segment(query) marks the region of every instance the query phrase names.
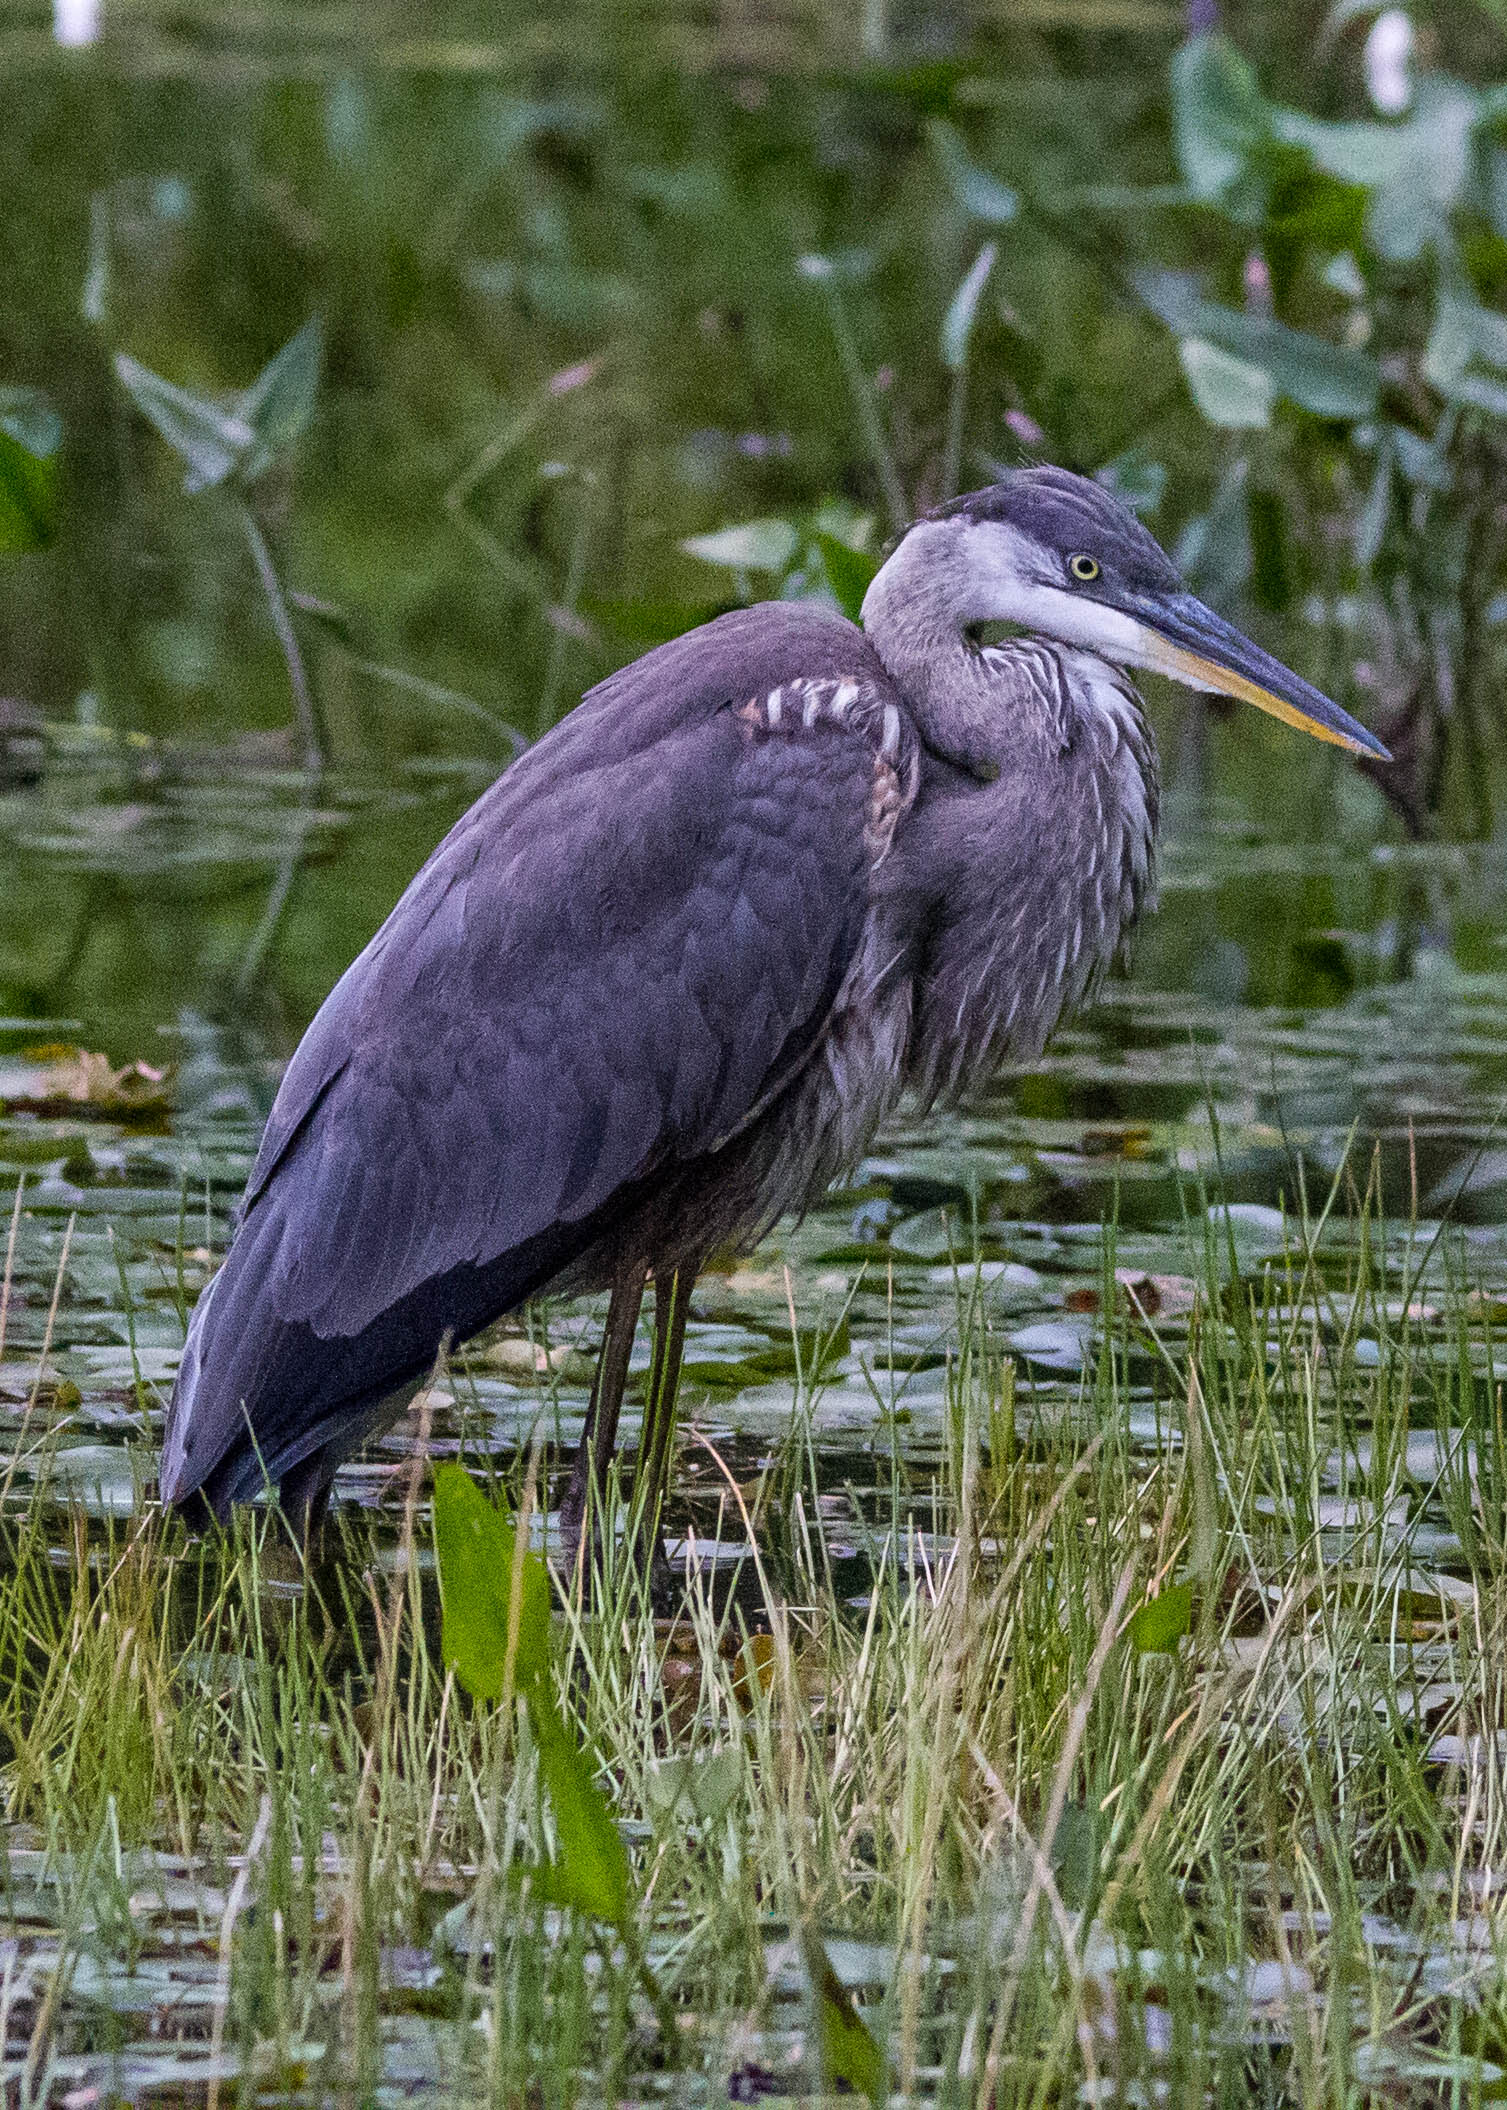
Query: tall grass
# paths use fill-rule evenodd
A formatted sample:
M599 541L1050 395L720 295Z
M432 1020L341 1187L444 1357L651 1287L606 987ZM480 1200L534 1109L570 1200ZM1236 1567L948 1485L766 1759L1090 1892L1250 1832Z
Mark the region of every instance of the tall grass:
M1504 1850L1504 1436L1487 1307L1419 1231L1385 1224L1371 1194L1293 1222L1282 1261L1247 1271L1216 1226L1192 1315L1163 1326L1105 1268L1105 1338L1072 1411L1036 1416L971 1271L962 1269L947 1441L924 1473L892 1455L868 1497L817 1488L805 1383L785 1456L748 1486L721 1459L693 1524L751 1544L737 1589L689 1568L667 1614L607 1534L588 1577L559 1580L559 1682L633 1841L648 1952L681 2017L669 2043L613 1942L542 1903L527 1874L550 1842L525 1721L471 1705L444 1672L419 1470L398 1526L345 1514L311 1565L272 1516L242 1517L228 1538L195 1545L154 1511L104 1525L58 1509L44 1469L0 1525L0 1751L13 1947L0 1958L8 2082L25 2106L79 2086L135 2090L149 2050L175 2091L369 2092L398 2075L479 2100L570 2102L654 2086L714 2098L814 2087L801 1932L820 1930L887 2048L895 2091L959 2103L1176 2100L1346 2102L1377 2088L1469 2101L1496 2090L1507 2047L1496 1931ZM845 1596L823 1523L835 1508L869 1552L869 1587ZM1154 1400L1155 1442L1129 1435Z

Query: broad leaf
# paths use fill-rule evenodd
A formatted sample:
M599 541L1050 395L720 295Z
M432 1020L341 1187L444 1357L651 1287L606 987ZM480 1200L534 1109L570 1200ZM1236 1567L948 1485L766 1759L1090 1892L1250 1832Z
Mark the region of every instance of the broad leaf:
M1149 269L1134 276L1142 300L1183 340L1194 339L1265 375L1272 391L1318 416L1345 420L1373 416L1381 386L1377 362L1369 355L1292 328L1267 315L1249 314L1202 299L1190 274ZM1214 363L1195 353L1193 363L1211 370L1210 399L1236 411L1240 403L1232 375L1214 371ZM1258 424L1252 384L1246 415L1217 416L1199 393L1200 406L1216 423ZM1198 391L1198 381L1190 369L1190 381Z
M1214 425L1228 429L1266 427L1276 392L1271 377L1261 368L1239 358L1203 338L1191 337L1179 341L1179 354L1191 390L1202 414Z
M51 457L59 450L62 438L62 422L50 399L39 389L20 386L0 387L0 429L38 459Z
M1296 110L1278 107L1270 113L1274 137L1305 152L1325 173L1369 191L1365 230L1373 250L1388 262L1409 262L1420 256L1464 196L1471 174L1474 131L1489 108L1474 91L1447 76L1435 75L1420 81L1413 113L1401 123L1326 122Z
M437 1469L434 1482L434 1536L442 1606L442 1657L468 1692L480 1700L499 1700L507 1689L510 1630L512 1626L516 1536L513 1526L489 1503L463 1468L448 1462ZM530 1697L537 1691L547 1694L550 1587L547 1572L537 1556L523 1549L511 1686Z
M1165 464L1140 443L1134 443L1095 473L1095 479L1113 492L1138 515L1153 514L1159 507L1166 492L1167 472Z
M561 1719L545 1684L532 1685L528 1693L529 1715L538 1751L541 1777L553 1810L558 1848L557 1860L530 1873L535 1886L550 1902L573 1908L603 1923L620 1927L629 1921L632 1901L629 1858L607 1801L586 1760Z
M801 539L795 526L785 518L773 517L758 519L707 534L687 537L679 545L684 552L709 563L739 570L782 573L794 559Z
M1269 111L1252 68L1226 37L1211 30L1191 37L1173 57L1171 81L1174 138L1179 167L1189 191L1200 201L1222 204L1239 218L1251 218L1260 209L1261 188L1251 166L1270 139Z
M955 373L961 371L965 365L979 302L996 260L998 246L992 241L984 244L969 271L959 285L945 315L941 332L940 347L942 362L948 370Z
M1209 509L1188 522L1178 539L1173 559L1188 585L1218 608L1237 597L1250 577L1252 566L1246 463L1242 457L1231 464L1222 477Z
M812 538L820 554L827 581L843 612L852 620L857 621L867 589L879 567L880 559L868 553L855 549L832 534L817 529Z
M829 2087L836 2082L878 2104L885 2099L888 2083L887 2063L882 2050L856 2010L852 1997L837 1975L823 1943L813 1931L802 1930L802 1952L809 1983L822 2081Z
M321 319L315 315L283 346L243 395L237 407L239 417L255 433L255 445L241 466L241 474L248 482L263 473L300 436L310 420L317 396L323 357L323 329Z
M953 199L972 217L990 226L1006 226L1014 220L1020 207L1017 193L975 161L958 130L943 119L932 119L927 126L928 136Z
M1129 1624L1129 1636L1132 1647L1137 1653L1175 1653L1178 1644L1190 1630L1192 1617L1192 1584L1184 1582L1169 1587L1142 1605L1133 1615Z
M49 402L39 391L19 388L0 389L0 553L27 554L46 548L56 532L58 450L61 438L61 423Z
M124 353L115 355L115 373L136 406L187 465L184 489L191 493L222 483L234 471L255 443L254 431L237 412L224 410L211 401L172 384Z
M1502 382L1472 371L1479 364L1501 371L1507 369L1507 318L1480 305L1463 273L1456 266L1446 271L1422 365L1423 377L1440 392L1498 413L1504 395Z

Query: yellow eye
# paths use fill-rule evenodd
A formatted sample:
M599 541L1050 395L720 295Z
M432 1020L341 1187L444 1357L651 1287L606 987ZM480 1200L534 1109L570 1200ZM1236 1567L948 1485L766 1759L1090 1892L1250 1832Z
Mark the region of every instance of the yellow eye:
M1069 557L1069 569L1074 579L1085 583L1093 581L1099 576L1101 567L1098 561L1089 555L1080 553Z

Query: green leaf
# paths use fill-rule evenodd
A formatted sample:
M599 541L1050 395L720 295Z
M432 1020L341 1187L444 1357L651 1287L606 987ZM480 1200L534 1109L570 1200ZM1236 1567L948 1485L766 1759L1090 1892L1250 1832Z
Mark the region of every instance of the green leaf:
M843 612L852 620L857 622L868 587L880 566L880 558L855 549L835 536L817 529L812 538L821 558L827 581Z
M547 1686L540 1682L528 1690L529 1715L539 1755L540 1773L554 1813L558 1859L531 1874L537 1890L550 1902L576 1909L603 1923L620 1927L629 1922L632 1900L630 1867L627 1853L609 1805L586 1760L556 1710Z
M1276 392L1270 376L1263 369L1229 353L1205 339L1192 337L1179 341L1179 355L1198 408L1211 424L1227 429L1257 428L1267 426Z
M1273 392L1322 418L1367 419L1375 413L1380 387L1379 367L1372 356L1290 327L1267 315L1250 314L1201 299L1190 274L1148 270L1134 276L1142 300L1182 339L1184 364L1202 409L1212 422L1239 426L1266 422L1256 414L1258 387L1200 352L1188 357L1186 340L1195 340L1266 376L1268 409ZM1208 374L1208 402L1200 386L1199 366Z
M979 301L996 260L998 246L991 241L984 244L970 269L959 285L945 315L941 331L940 348L943 365L951 372L959 372L965 366Z
M512 1525L489 1503L467 1473L454 1463L439 1466L434 1479L434 1536L442 1606L442 1658L468 1692L482 1700L499 1700L506 1691L516 1536ZM550 1587L547 1572L538 1557L525 1548L522 1564L512 1688L531 1698L537 1691L547 1696Z
M1224 35L1207 30L1186 41L1172 60L1171 85L1174 142L1179 166L1189 191L1203 202L1222 204L1239 218L1253 218L1260 210L1262 186L1254 165L1271 137L1269 111L1252 67Z
M1243 458L1232 462L1224 473L1208 510L1189 521L1179 537L1173 559L1188 585L1218 608L1236 597L1250 578L1252 561L1247 484L1248 466Z
M671 1756L654 1761L646 1771L644 1783L646 1803L668 1821L714 1825L727 1815L743 1790L745 1761L740 1749L726 1749L708 1754Z
M61 439L61 422L46 397L31 388L0 388L0 552L29 555L48 546L55 537L57 514L57 457Z
M1088 1911L1098 1885L1103 1840L1101 1836L1104 1826L1097 1805L1070 1798L1063 1806L1051 1845L1050 1862L1061 1896L1070 1911Z
M1448 263L1440 270L1441 284L1434 320L1422 362L1423 377L1441 393L1494 410L1502 398L1502 384L1471 371L1478 363L1500 371L1507 370L1507 318L1481 305L1458 263Z
M816 2038L823 2084L842 2084L876 2104L884 2102L888 2086L888 2069L884 2053L857 2012L850 1993L839 1978L820 1938L811 1930L803 1928L801 1937L803 1957L810 1987Z
M1134 443L1095 472L1095 480L1103 484L1139 515L1154 514L1159 508L1166 491L1168 473L1165 464L1140 443Z
M1401 123L1328 122L1291 109L1275 108L1270 115L1275 138L1302 150L1326 173L1369 191L1365 230L1372 249L1387 262L1410 262L1421 256L1465 194L1471 177L1475 129L1490 108L1474 90L1443 74L1420 80L1412 114Z
M783 574L795 557L801 539L795 526L788 520L775 516L750 521L707 534L685 538L679 545L684 552L709 563L734 569Z
M241 465L240 474L245 481L254 480L297 440L308 424L317 398L323 358L323 325L316 314L278 352L241 397L236 414L255 433L255 445Z
M1393 449L1384 429L1377 453L1377 461L1370 490L1354 529L1354 552L1356 565L1362 570L1369 570L1380 552L1390 514L1393 473Z
M62 421L50 400L40 389L20 386L0 387L0 428L35 458L46 459L57 453L62 441Z
M191 493L220 484L232 473L255 443L255 432L237 412L223 410L217 404L174 385L125 354L117 354L113 363L118 378L136 406L187 465L184 489Z
M939 162L945 182L955 201L973 218L993 226L1006 226L1014 220L1020 207L1017 192L987 171L974 159L958 130L944 119L936 118L927 123L928 138Z
M1190 1631L1192 1616L1192 1583L1184 1582L1170 1587L1142 1605L1132 1616L1128 1630L1132 1647L1138 1653L1175 1653L1179 1641Z

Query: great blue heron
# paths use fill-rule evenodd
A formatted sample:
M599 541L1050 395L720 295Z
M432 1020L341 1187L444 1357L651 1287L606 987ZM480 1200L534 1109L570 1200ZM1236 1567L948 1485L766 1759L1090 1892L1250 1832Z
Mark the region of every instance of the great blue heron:
M646 1280L655 1282L656 1330L638 1478L655 1508L665 1473L690 1284L713 1249L751 1246L784 1211L805 1209L860 1153L906 1088L926 1100L973 1087L1003 1061L1030 1060L1119 950L1151 890L1159 785L1155 747L1128 666L1243 699L1344 748L1386 759L1366 729L1193 597L1151 535L1096 482L1035 467L933 511L908 531L871 582L859 627L821 605L775 602L722 616L613 674L501 776L448 835L324 1004L294 1055L270 1115L226 1262L199 1299L168 1413L159 1485L166 1502L221 1516L270 1484L304 1523L323 1509L337 1464L422 1384L438 1354L541 1292L611 1291L600 1363L562 1512L574 1535L610 1455ZM1020 626L1004 643L980 640L990 625Z

